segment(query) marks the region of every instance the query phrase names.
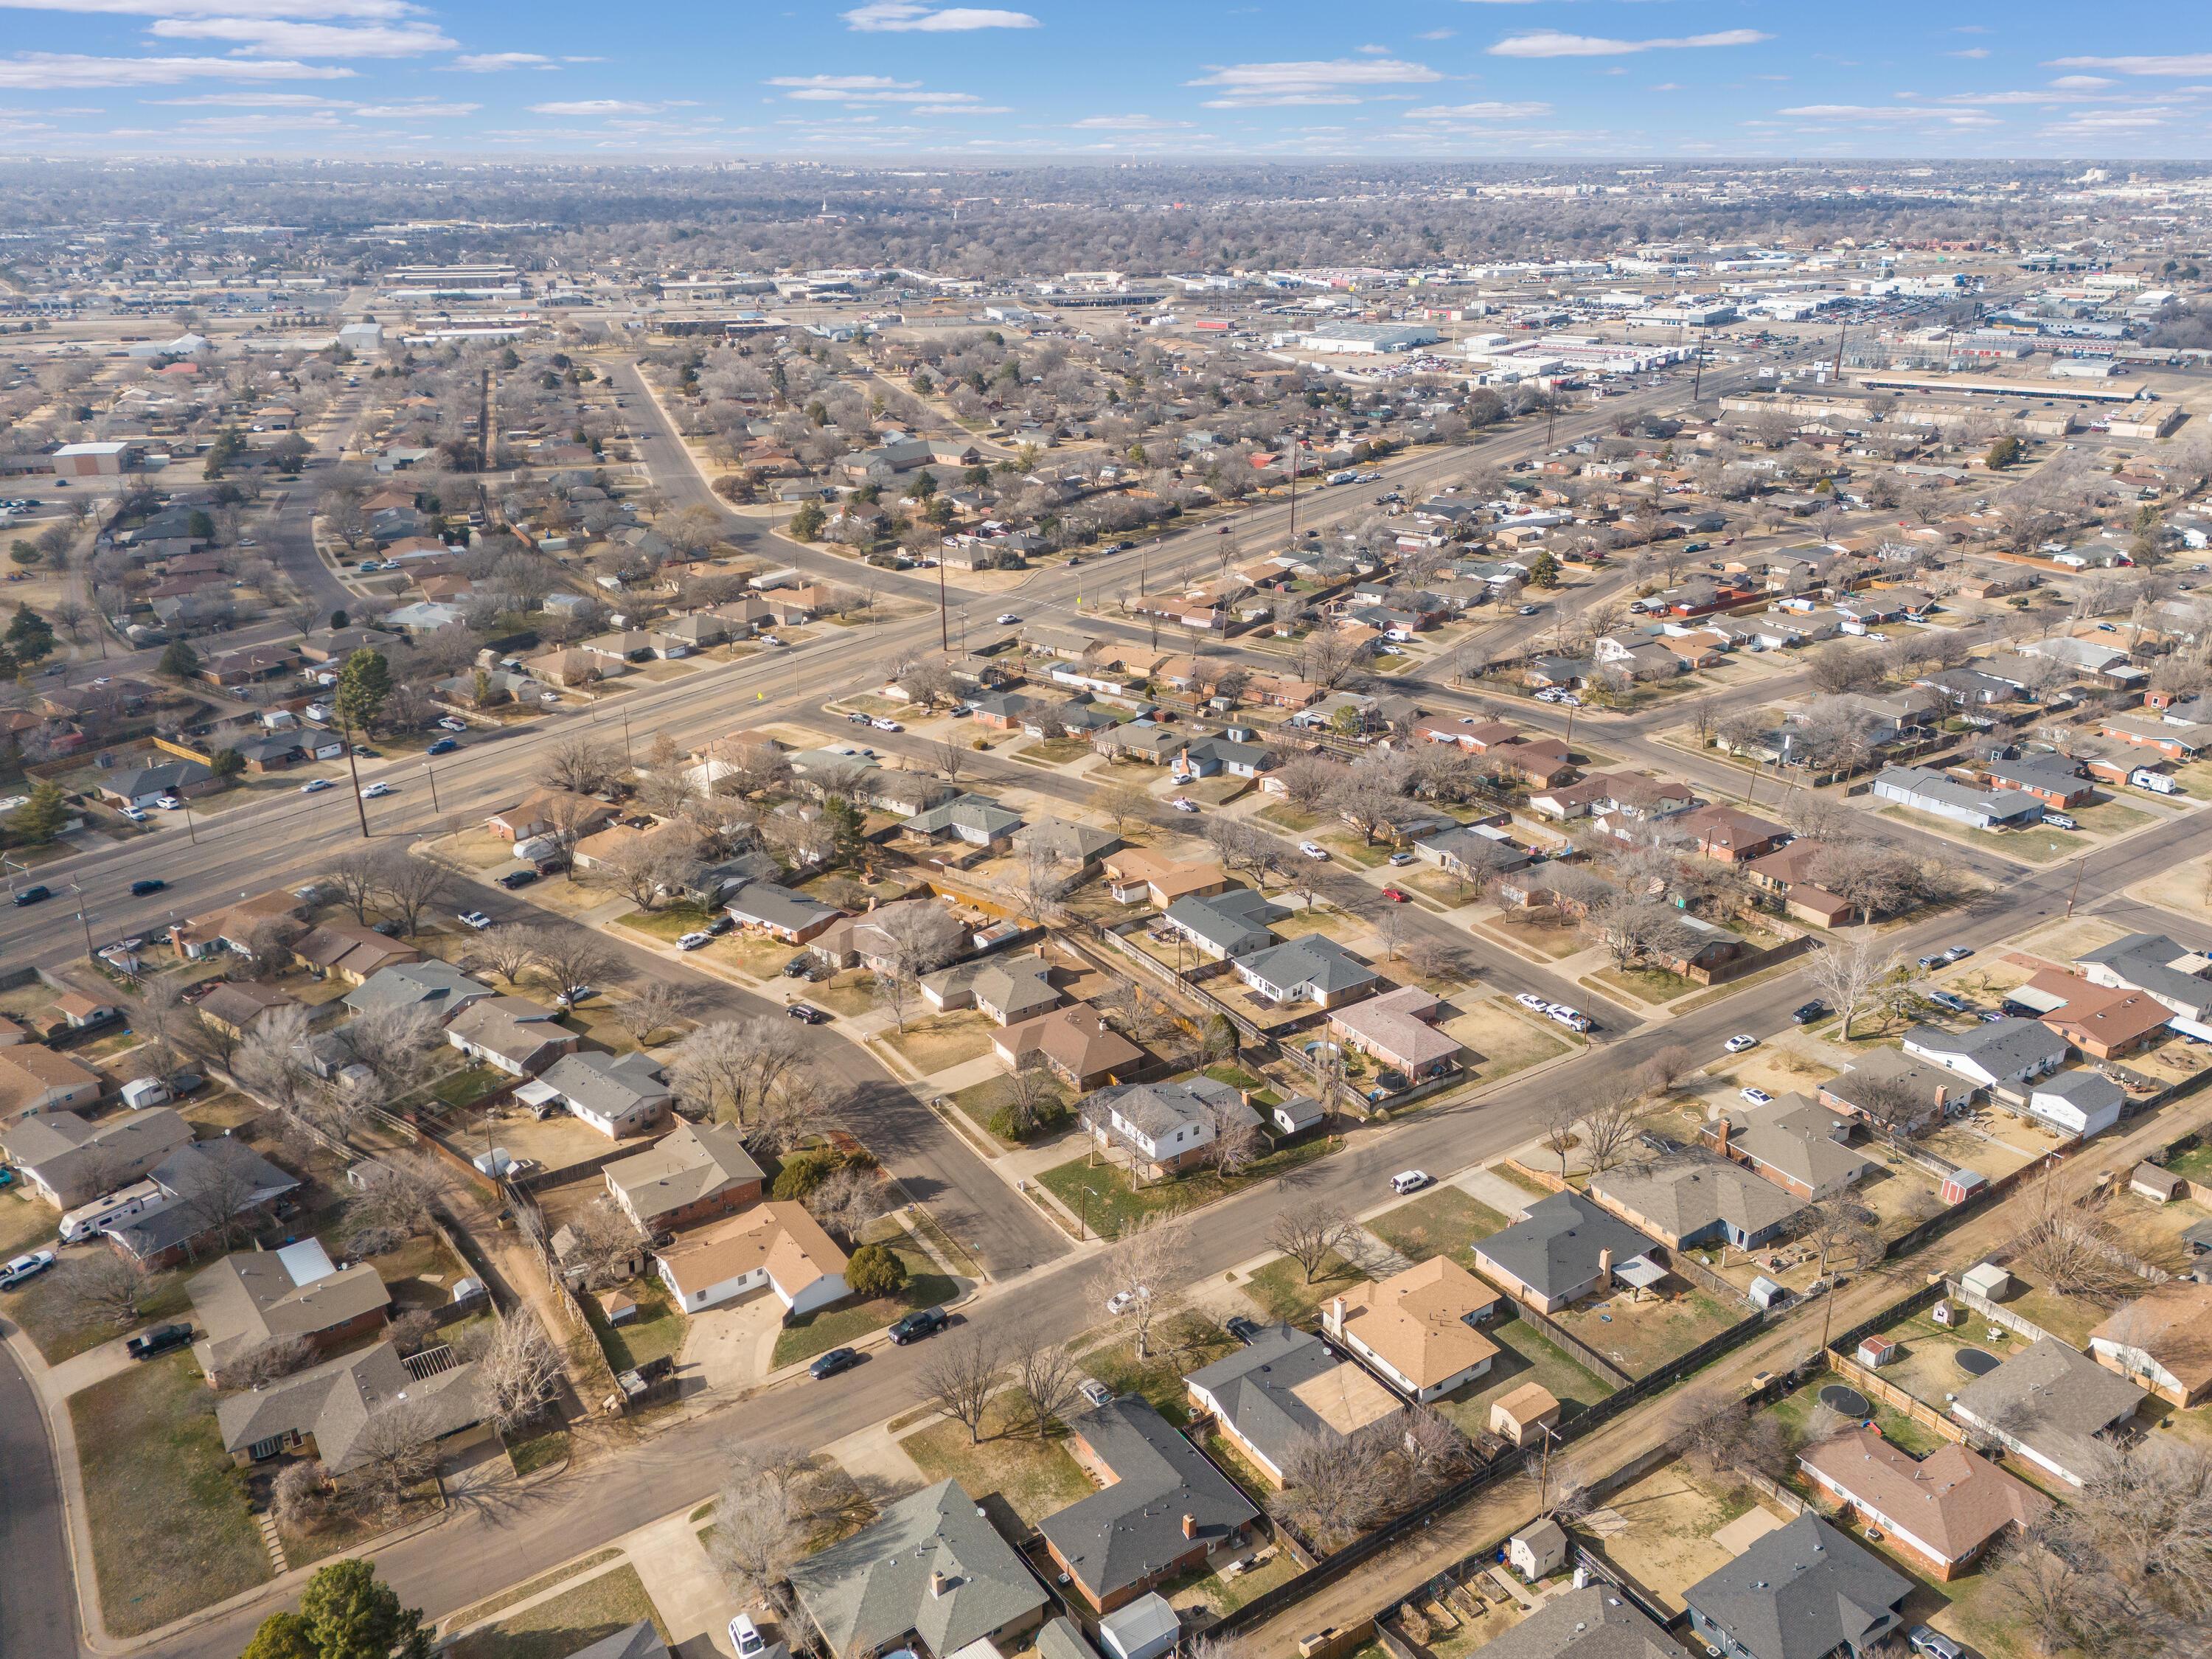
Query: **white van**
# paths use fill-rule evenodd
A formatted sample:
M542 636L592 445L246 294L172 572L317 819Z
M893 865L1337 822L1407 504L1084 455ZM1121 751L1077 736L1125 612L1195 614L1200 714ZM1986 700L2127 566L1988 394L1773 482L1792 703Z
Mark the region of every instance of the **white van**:
M1431 1184L1431 1178L1426 1172L1417 1170L1409 1170L1398 1174L1392 1178L1390 1184L1395 1194L1404 1195L1418 1191Z

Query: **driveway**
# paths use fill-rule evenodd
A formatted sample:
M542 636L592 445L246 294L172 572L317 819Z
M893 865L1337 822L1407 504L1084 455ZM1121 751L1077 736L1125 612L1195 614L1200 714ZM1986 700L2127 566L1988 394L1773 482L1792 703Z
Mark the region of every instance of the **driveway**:
M750 1297L693 1315L678 1361L685 1394L697 1389L736 1389L751 1386L766 1376L775 1340L782 1328L783 1304L773 1292L765 1291Z

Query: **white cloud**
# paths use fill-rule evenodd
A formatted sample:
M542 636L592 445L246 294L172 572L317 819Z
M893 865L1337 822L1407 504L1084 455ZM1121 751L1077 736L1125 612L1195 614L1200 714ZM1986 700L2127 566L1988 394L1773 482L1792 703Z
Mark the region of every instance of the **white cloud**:
M921 89L921 82L866 75L774 76L763 83L783 89L787 99L798 101L843 103L849 106L872 103L904 105L918 114L939 110L979 113L1006 113L1002 106L987 106L977 94L960 92L935 92Z
M2049 67L2110 70L2121 74L2148 76L2194 76L2212 75L2212 52L2175 55L2076 56L2049 60Z
M1452 38L1456 34L1456 31L1449 28L1437 28L1420 33L1414 38L1425 40L1434 41L1447 40Z
M28 52L0 61L0 87L47 89L168 85L198 77L242 81L351 79L355 71L342 67L314 66L291 60L193 57L108 58L72 53Z
M1935 122L1955 130L1987 128L2002 125L1996 117L1966 109L1889 106L1868 106L1841 104L1817 104L1784 108L1777 112L1783 116L1803 119L1845 122L1858 125L1914 125Z
M1948 52L1947 56L1965 59L1983 59L1990 56L1990 49L1983 47L1972 47Z
M865 3L841 14L850 29L856 32L963 32L998 28L1029 29L1041 27L1037 19L1026 13L1006 9L959 7L944 8L921 3L921 0L866 0Z
M491 53L467 54L457 58L447 67L459 71L471 73L494 73L511 69L532 68L550 70L555 67L551 60L542 54L521 52L507 52Z
M410 22L353 27L313 22L228 16L191 19L162 18L153 23L152 33L163 40L229 40L255 52L307 58L386 58L416 56L453 48L457 44L434 24Z
M214 93L146 101L161 106L179 107L207 107L270 108L351 107L348 100L332 99L319 94L302 93L259 92L238 92L234 93Z
M532 112L552 116L577 117L647 114L657 112L666 106L661 104L614 99L589 99L539 103L530 106Z
M416 14L421 9L405 0L0 0L0 9L56 12L91 15L145 15L169 18L199 16L281 19L343 18L389 20Z
M1069 124L1073 129L1129 132L1154 132L1185 130L1191 126L1191 123L1169 120L1146 114L1094 115Z
M1222 96L1206 101L1206 107L1227 108L1350 104L1361 101L1353 90L1440 81L1444 77L1425 66L1395 58L1289 61L1209 67L1210 74L1185 84L1222 88Z
M1574 34L1555 30L1539 30L1506 37L1487 49L1491 55L1527 58L1616 56L1654 50L1736 46L1759 43L1773 38L1762 31L1743 28L1683 37L1628 40Z
M483 106L474 102L442 102L428 100L416 100L385 104L366 104L356 106L354 112L362 118L457 118L477 113Z
M1480 101L1462 105L1425 106L1405 112L1409 118L1449 120L1528 119L1551 113L1553 106L1541 101Z
M2054 78L2050 84L2056 88L2073 90L2094 90L2111 87L2118 83L2109 77L2081 75L2070 75Z

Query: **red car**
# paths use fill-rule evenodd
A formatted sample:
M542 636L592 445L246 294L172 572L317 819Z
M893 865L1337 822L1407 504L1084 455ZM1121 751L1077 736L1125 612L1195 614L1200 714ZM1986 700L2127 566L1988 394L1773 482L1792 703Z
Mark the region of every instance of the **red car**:
M1400 890L1393 886L1382 889L1382 895L1386 900L1396 903L1402 903L1409 902L1408 896Z

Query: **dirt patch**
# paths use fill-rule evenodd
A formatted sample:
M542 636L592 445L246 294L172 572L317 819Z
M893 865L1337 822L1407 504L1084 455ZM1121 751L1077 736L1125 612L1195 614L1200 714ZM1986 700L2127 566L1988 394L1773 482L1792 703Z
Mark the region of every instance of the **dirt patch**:
M1603 1540L1607 1554L1652 1593L1671 1613L1684 1612L1683 1592L1734 1559L1712 1535L1756 1506L1747 1489L1732 1492L1718 1492L1695 1477L1680 1461L1666 1464L1613 1495L1604 1508L1627 1524Z
M988 1017L973 1010L909 1019L904 1030L880 1034L878 1040L895 1049L916 1073L927 1077L989 1053L997 1028Z

